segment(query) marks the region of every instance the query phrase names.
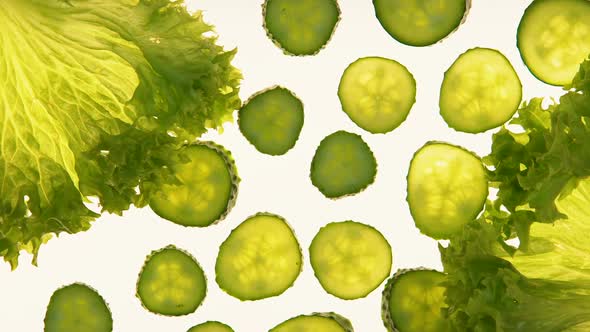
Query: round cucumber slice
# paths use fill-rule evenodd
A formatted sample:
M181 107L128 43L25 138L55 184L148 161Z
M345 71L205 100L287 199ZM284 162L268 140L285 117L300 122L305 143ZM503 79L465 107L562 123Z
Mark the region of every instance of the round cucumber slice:
M435 239L448 239L462 230L463 226L476 217L482 209L488 194L488 183L484 167L479 157L463 148L446 143L438 142L428 142L415 153L409 167L407 179L407 201L416 226L424 234Z
M113 321L111 313L106 303L97 291L86 285L79 283L75 283L59 289L54 292L49 302L44 320L44 332L109 332L113 330Z
M312 160L310 172L310 176L312 183L325 197L332 198L339 198L344 196L357 194L374 182L377 172L377 163L373 154L369 147L359 135L344 131L338 131L322 139Z
M180 225L187 226L203 227L211 225L224 219L234 205L237 196L238 186L240 180L237 174L237 170L231 154L221 146L211 142L200 142L182 147L181 156L188 158L188 162L182 161L170 166L171 173L179 180L181 184L161 184L150 200L150 206L155 213L161 217Z
M294 284L301 271L302 265L302 256L301 249L292 229L282 217L268 213L259 213L247 219L232 231L226 240L221 244L215 266L216 280L220 288L230 295L243 301L250 300L257 300L280 295Z
M385 326L389 332L452 332L449 324L443 315L443 308L446 307L444 296L445 289L443 285L446 275L437 271L420 268L411 270L400 270L387 282L382 298L382 318Z
M338 94L343 110L353 122L363 129L372 133L386 133L398 127L407 117L416 99L416 82L410 72L401 64L393 60L381 57L365 57L357 60L349 65L345 70L339 83Z
M285 88L276 86L260 92L251 97L238 112L238 122L239 128L245 138L260 152L271 155L282 155L294 147L302 129L304 121L304 110L302 102L289 90Z
M524 62L532 74L540 80L546 83L559 86L569 84L577 73L580 65L590 53L590 0L535 0L525 11L518 28L517 37L517 46Z
M441 115L449 127L459 131L471 133L479 133L502 125L512 117L520 105L522 98L522 86L518 76L508 59L503 54L496 50L485 48L473 48L460 55L445 73L441 88L439 104Z
M195 326L189 329L187 332L234 332L234 330L230 327L220 322L214 321L209 321Z
M340 9L336 0L266 0L263 6L264 27L269 38L288 55L315 55L327 44L331 37L340 18Z
M179 316L193 313L198 308L205 298L207 289L207 281L201 266L190 254L173 246L173 244L153 252L147 257L137 281L137 296L148 311L167 316Z
M311 264L318 281L327 292L342 299L350 300L365 297L380 285L390 275L392 263L392 251L390 245L381 233L373 227L353 221L345 221L326 224L315 236L309 248Z
M354 332L352 325L349 320L342 316L332 312L328 313L314 313L310 315L301 315L290 319L278 325L270 330L269 332L299 332L303 331L334 332Z
M376 17L388 34L401 43L412 46L426 46L434 44L440 41L449 35L459 27L464 20L470 7L471 0L447 0L443 1L425 0L373 0Z

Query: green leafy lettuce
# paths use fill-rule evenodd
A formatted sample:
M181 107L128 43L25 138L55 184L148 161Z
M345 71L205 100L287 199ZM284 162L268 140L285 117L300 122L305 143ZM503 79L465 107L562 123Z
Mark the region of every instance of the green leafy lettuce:
M567 93L551 105L545 108L541 99L534 99L524 105L518 112L518 116L493 136L492 153L483 160L489 168L490 186L497 189L497 198L487 203L485 209L478 219L470 223L446 248L440 247L444 267L448 277L446 299L448 306L446 313L456 331L497 332L524 332L589 331L590 325L590 59L582 64ZM514 237L519 239L518 246L511 241Z
M189 14L181 1L157 0L1 0L0 6L0 100L0 255L15 268L21 248L29 249L36 255L40 245L53 233L85 231L99 215L87 208L88 197L97 197L104 211L120 214L132 204L141 207L149 202L150 193L163 182L175 181L164 166L181 157L176 152L182 144L194 140L209 128L219 128L240 105L238 90L241 74L230 63L236 51L224 51L210 34L212 27L203 21L201 13Z

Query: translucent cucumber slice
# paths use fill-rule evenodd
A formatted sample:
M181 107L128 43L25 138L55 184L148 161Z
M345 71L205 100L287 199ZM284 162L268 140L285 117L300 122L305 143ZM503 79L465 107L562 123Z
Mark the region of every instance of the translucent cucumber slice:
M445 289L443 285L445 278L444 274L434 270L420 269L400 270L387 282L382 298L382 318L385 326L389 332L452 332L448 322L443 315L443 310L446 306L444 299Z
M230 327L220 322L214 321L209 321L195 326L189 329L187 332L234 332L234 330Z
M517 37L517 45L524 62L534 76L546 83L559 86L569 84L578 71L580 65L590 53L590 0L535 0L525 11L518 28Z
M401 43L412 46L426 46L434 44L440 41L449 35L459 27L464 20L470 7L471 0L373 0L374 7L376 16L382 26L388 34Z
M390 275L392 263L392 251L390 245L381 233L373 227L353 221L329 223L321 229L314 238L309 249L311 264L318 281L327 292L342 299L350 300L365 297L379 286Z
M161 184L150 200L150 206L154 212L163 218L180 225L187 226L205 227L220 221L225 218L235 203L239 181L235 164L230 153L221 146L211 142L198 142L184 147L180 154L186 159L174 164L170 167L172 174L181 182L177 184Z
M435 239L444 239L449 238L461 231L464 225L475 218L482 209L488 194L488 183L484 167L479 157L463 148L446 143L438 142L429 142L419 149L414 155L409 168L407 179L407 201L416 226L422 233Z
M263 6L264 27L269 38L288 55L312 55L316 54L327 44L331 37L340 18L340 9L336 0L266 0Z
M282 217L268 213L259 213L246 220L233 230L226 240L221 244L215 266L216 280L220 288L230 295L243 301L250 300L257 300L280 295L291 287L301 272L302 264L302 255L300 246L291 228Z
M369 147L359 135L344 131L338 131L322 139L312 160L310 174L312 184L317 187L322 194L329 198L339 198L344 196L357 194L374 182L377 172L377 163L373 154Z
M343 109L353 122L363 129L372 133L386 133L398 127L407 117L416 99L416 82L413 76L404 66L393 60L380 57L365 57L357 60L349 65L343 73L338 90L338 95Z
M442 117L449 127L459 131L471 133L479 133L502 125L512 117L518 108L522 100L522 86L518 76L508 59L503 54L496 50L485 48L473 48L460 55L445 73L441 88L439 104Z
M354 332L352 325L349 320L342 316L332 312L328 313L314 313L310 315L301 315L290 319L278 325L270 330L269 332L300 332L304 331L329 332Z
M88 286L80 283L75 283L59 289L54 292L48 305L44 321L44 332L109 332L113 330L113 321L111 313L105 301L95 290Z
M157 251L153 251L146 259L137 281L137 296L145 308L151 312L167 316L179 316L193 313L198 308L205 298L207 287L206 277L199 263L189 253L170 245Z
M259 92L250 98L238 112L238 122L239 128L245 138L260 152L271 155L282 155L294 147L302 129L304 121L304 110L302 102L289 90L285 88L276 86L266 90Z

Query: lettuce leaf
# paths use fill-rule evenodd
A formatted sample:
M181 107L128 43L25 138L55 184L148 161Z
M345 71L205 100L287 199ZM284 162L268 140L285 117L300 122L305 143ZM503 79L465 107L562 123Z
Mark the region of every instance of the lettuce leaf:
M216 37L207 35L214 28L204 22L201 13L189 14L181 1L153 0L3 0L0 4L0 80L5 83L0 88L0 254L16 268L20 249L29 248L36 255L40 246L52 233L85 231L99 215L85 206L89 196L97 196L104 211L120 214L132 204L139 206L147 204L150 194L161 182L174 181L165 171L165 165L179 157L176 152L179 146L198 137L209 128L219 128L241 104L238 96L241 73L230 64L236 50L226 51L216 44Z

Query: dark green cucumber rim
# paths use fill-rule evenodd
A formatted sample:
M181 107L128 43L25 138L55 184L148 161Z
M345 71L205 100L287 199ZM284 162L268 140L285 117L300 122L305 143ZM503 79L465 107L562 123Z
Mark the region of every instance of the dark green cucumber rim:
M235 205L237 200L239 185L241 179L238 174L237 166L231 152L224 147L212 141L198 141L186 144L185 144L180 147L181 150L193 146L203 146L215 151L223 160L227 170L231 179L231 187L225 208L223 211L206 225L190 225L178 223L160 216L150 205L150 208L154 213L162 218L175 224L181 226L188 228L203 228L218 224L225 219Z
M487 169L484 164L481 157L474 152L469 150L462 146L453 144L448 142L432 140L427 142L414 152L413 156L412 156L406 177L406 199L412 219L417 229L423 234L427 236L436 240L450 239L456 236L453 233L452 235L439 233L429 235L423 232L423 230L416 224L415 219L415 215L409 200L409 177L412 166L418 153L420 153L422 150L430 145L444 145L450 147L457 148L471 155L475 158L481 162L482 168L487 179ZM469 220L475 219L482 211L478 211L475 215L470 218ZM487 194L483 200L482 205L486 203L487 198ZM488 188L488 195L489 193L489 186Z
M343 111L348 117L352 122L360 128L372 134L386 134L392 131L402 125L407 119L410 113L411 109L414 105L416 101L417 87L417 83L413 74L409 71L407 67L401 63L393 59L380 56L365 56L358 58L347 66L343 72L340 79L338 86L337 94L340 100L340 102ZM346 73L353 65L362 60L366 60L367 59L382 59L399 65L405 69L410 76L414 84L414 101L411 106L410 109L398 125L389 127L382 131L373 131L366 128L355 121L346 109L345 105L342 101L341 92L341 87L344 76Z
M375 157L373 152L370 147L362 137L361 135L351 132L344 130L339 130L327 135L321 140L316 149L312 158L310 169L309 177L313 185L321 192L324 197L329 199L335 201L348 197L354 196L362 192L375 182L376 178L378 174L378 168L379 168L377 160ZM312 174L311 174L316 165L315 155L317 154L318 150L324 141L330 136L331 136L337 133L345 133L354 135L359 137L366 146L375 165L375 174L371 180L363 187L354 192L349 193L338 196L327 196L318 186L313 180Z
M184 249L177 247L172 244L170 244L162 248L156 250L152 250L145 259L141 269L138 275L136 283L136 292L135 296L139 301L144 309L150 312L159 316L170 317L175 317L186 316L195 312L206 300L209 289L208 285L208 280L204 270L196 258L190 253ZM202 272L205 280L205 293L203 298L199 304L195 308L192 312L187 313L175 314L162 314L158 312L152 310L147 307L142 300L139 293L139 286L141 277L148 262L156 255L167 250L175 250L181 252L191 258L196 264Z
M462 18L454 29L449 32L448 34L437 41L431 43L425 44L418 44L407 41L397 37L390 33L384 25L379 18L375 4L376 0L372 0L375 16L377 20L382 27L384 31L394 39L400 43L404 45L415 47L427 47L439 44L448 38L456 32L466 21L472 5L472 0L465 0L465 10L464 14Z
M250 96L247 100L244 101L242 105L238 111L238 118L237 120L238 128L242 134L246 139L255 149L261 153L273 156L277 156L284 155L294 147L299 139L301 131L304 125L305 121L305 115L304 110L305 106L301 98L300 98L291 90L283 86L279 85L273 85L271 86L256 92ZM281 154L273 154L261 151L250 139L248 136L246 136L242 130L241 123L240 118L241 120L242 109L248 105L252 100L270 91L276 90L277 88L286 92L301 103L303 112L303 120L301 124L301 128L296 138L293 142L291 146L285 152Z
M264 299L271 298L278 296L282 294L289 289L292 288L303 270L304 261L303 252L299 241L293 228L285 218L277 214L269 212L258 212L244 219L240 224L235 227L220 245L219 247L215 264L215 279L218 286L222 291L231 296L243 302L248 301L256 301ZM245 222L251 219L260 216L264 216L273 217L281 220L289 229L298 246L300 258L300 263L299 270L296 275L290 286L278 293L268 296L260 298L250 299L237 296L230 293L224 288L220 285L218 276L219 276L218 266L217 262L220 256L221 248L238 228Z
M291 320L302 317L310 317L317 316L334 320L338 324L347 332L354 332L353 326L349 319L337 313L333 312L313 312L310 314L303 314L296 316L290 318L281 322L274 326L271 330L284 323Z
M51 296L48 304L46 310L45 316L43 321L44 323L44 327L43 331L46 331L47 325L47 312L51 305L54 303L55 299L54 297L57 292L63 289L73 286L81 286L86 288L93 292L101 299L105 306L108 312L111 325L111 331L113 330L114 324L113 318L112 316L112 312L107 302L97 290L89 285L81 282L75 282L70 284L61 286L53 292Z
M208 320L210 321L206 321L193 326L188 329L187 332L190 332L192 329L203 326L203 325L211 323L218 324L231 330L232 331L234 330L228 325L219 321Z
M538 6L542 5L546 1L538 0L534 0L524 11L519 22L516 34L516 44L518 51L520 57L528 71L537 79L542 82L546 84L559 87L563 87L568 84L564 84L552 83L547 81L541 78L541 74L537 72L533 69L534 66L531 67L525 58L524 54L521 50L522 42L521 33L525 16L529 13L529 11ZM575 73L572 77L572 80L575 75ZM590 6L590 1L588 3Z
M400 332L397 328L391 316L390 305L391 291L397 279L407 273L420 271L437 272L442 274L442 272L436 270L431 268L421 267L417 267L413 268L400 269L392 276L388 280L386 284L382 293L381 310L381 314L383 323L388 332Z
M513 118L522 103L522 98L523 94L522 87L522 82L516 70L508 58L501 52L497 49L484 47L473 47L458 55L451 65L447 69L444 73L439 95L439 100L438 104L439 108L439 113L441 117L444 121L447 126L457 132L463 133L476 134L485 132L489 130L497 128L501 126ZM442 89L449 71L450 71L457 61L463 56L472 51L476 51L481 50L491 51L503 57L510 66L514 74L518 80L519 84L521 88L520 93L520 100L517 106L514 110L509 116L504 123L493 126L487 126L482 130L471 130L461 129L449 123L445 117L442 113L441 101L442 97Z
M337 0L330 0L334 2L334 3L338 13L336 22L335 23L330 36L325 42L322 46L312 53L307 53L299 54L293 53L285 49L272 34L268 28L266 24L266 18L267 4L269 0L265 0L261 6L262 8L262 15L263 27L267 36L272 42L275 46L279 48L285 55L297 57L313 56L316 55L326 47L332 39L341 19L341 10Z
M393 264L393 251L390 244L382 233L375 227L371 225L359 222L352 220L343 220L345 221L330 222L321 227L316 233L313 238L308 248L310 264L314 273L316 279L327 293L337 298L348 301L353 300L364 298L366 297L379 287L388 276L391 271ZM347 224L352 223L368 227L380 235L389 248L389 253L392 258L390 266L390 270L386 276L379 283L362 295L357 297L342 297L332 293L326 287L320 278L319 278L311 258L311 249L315 242L317 236L322 230L331 225L340 224Z

